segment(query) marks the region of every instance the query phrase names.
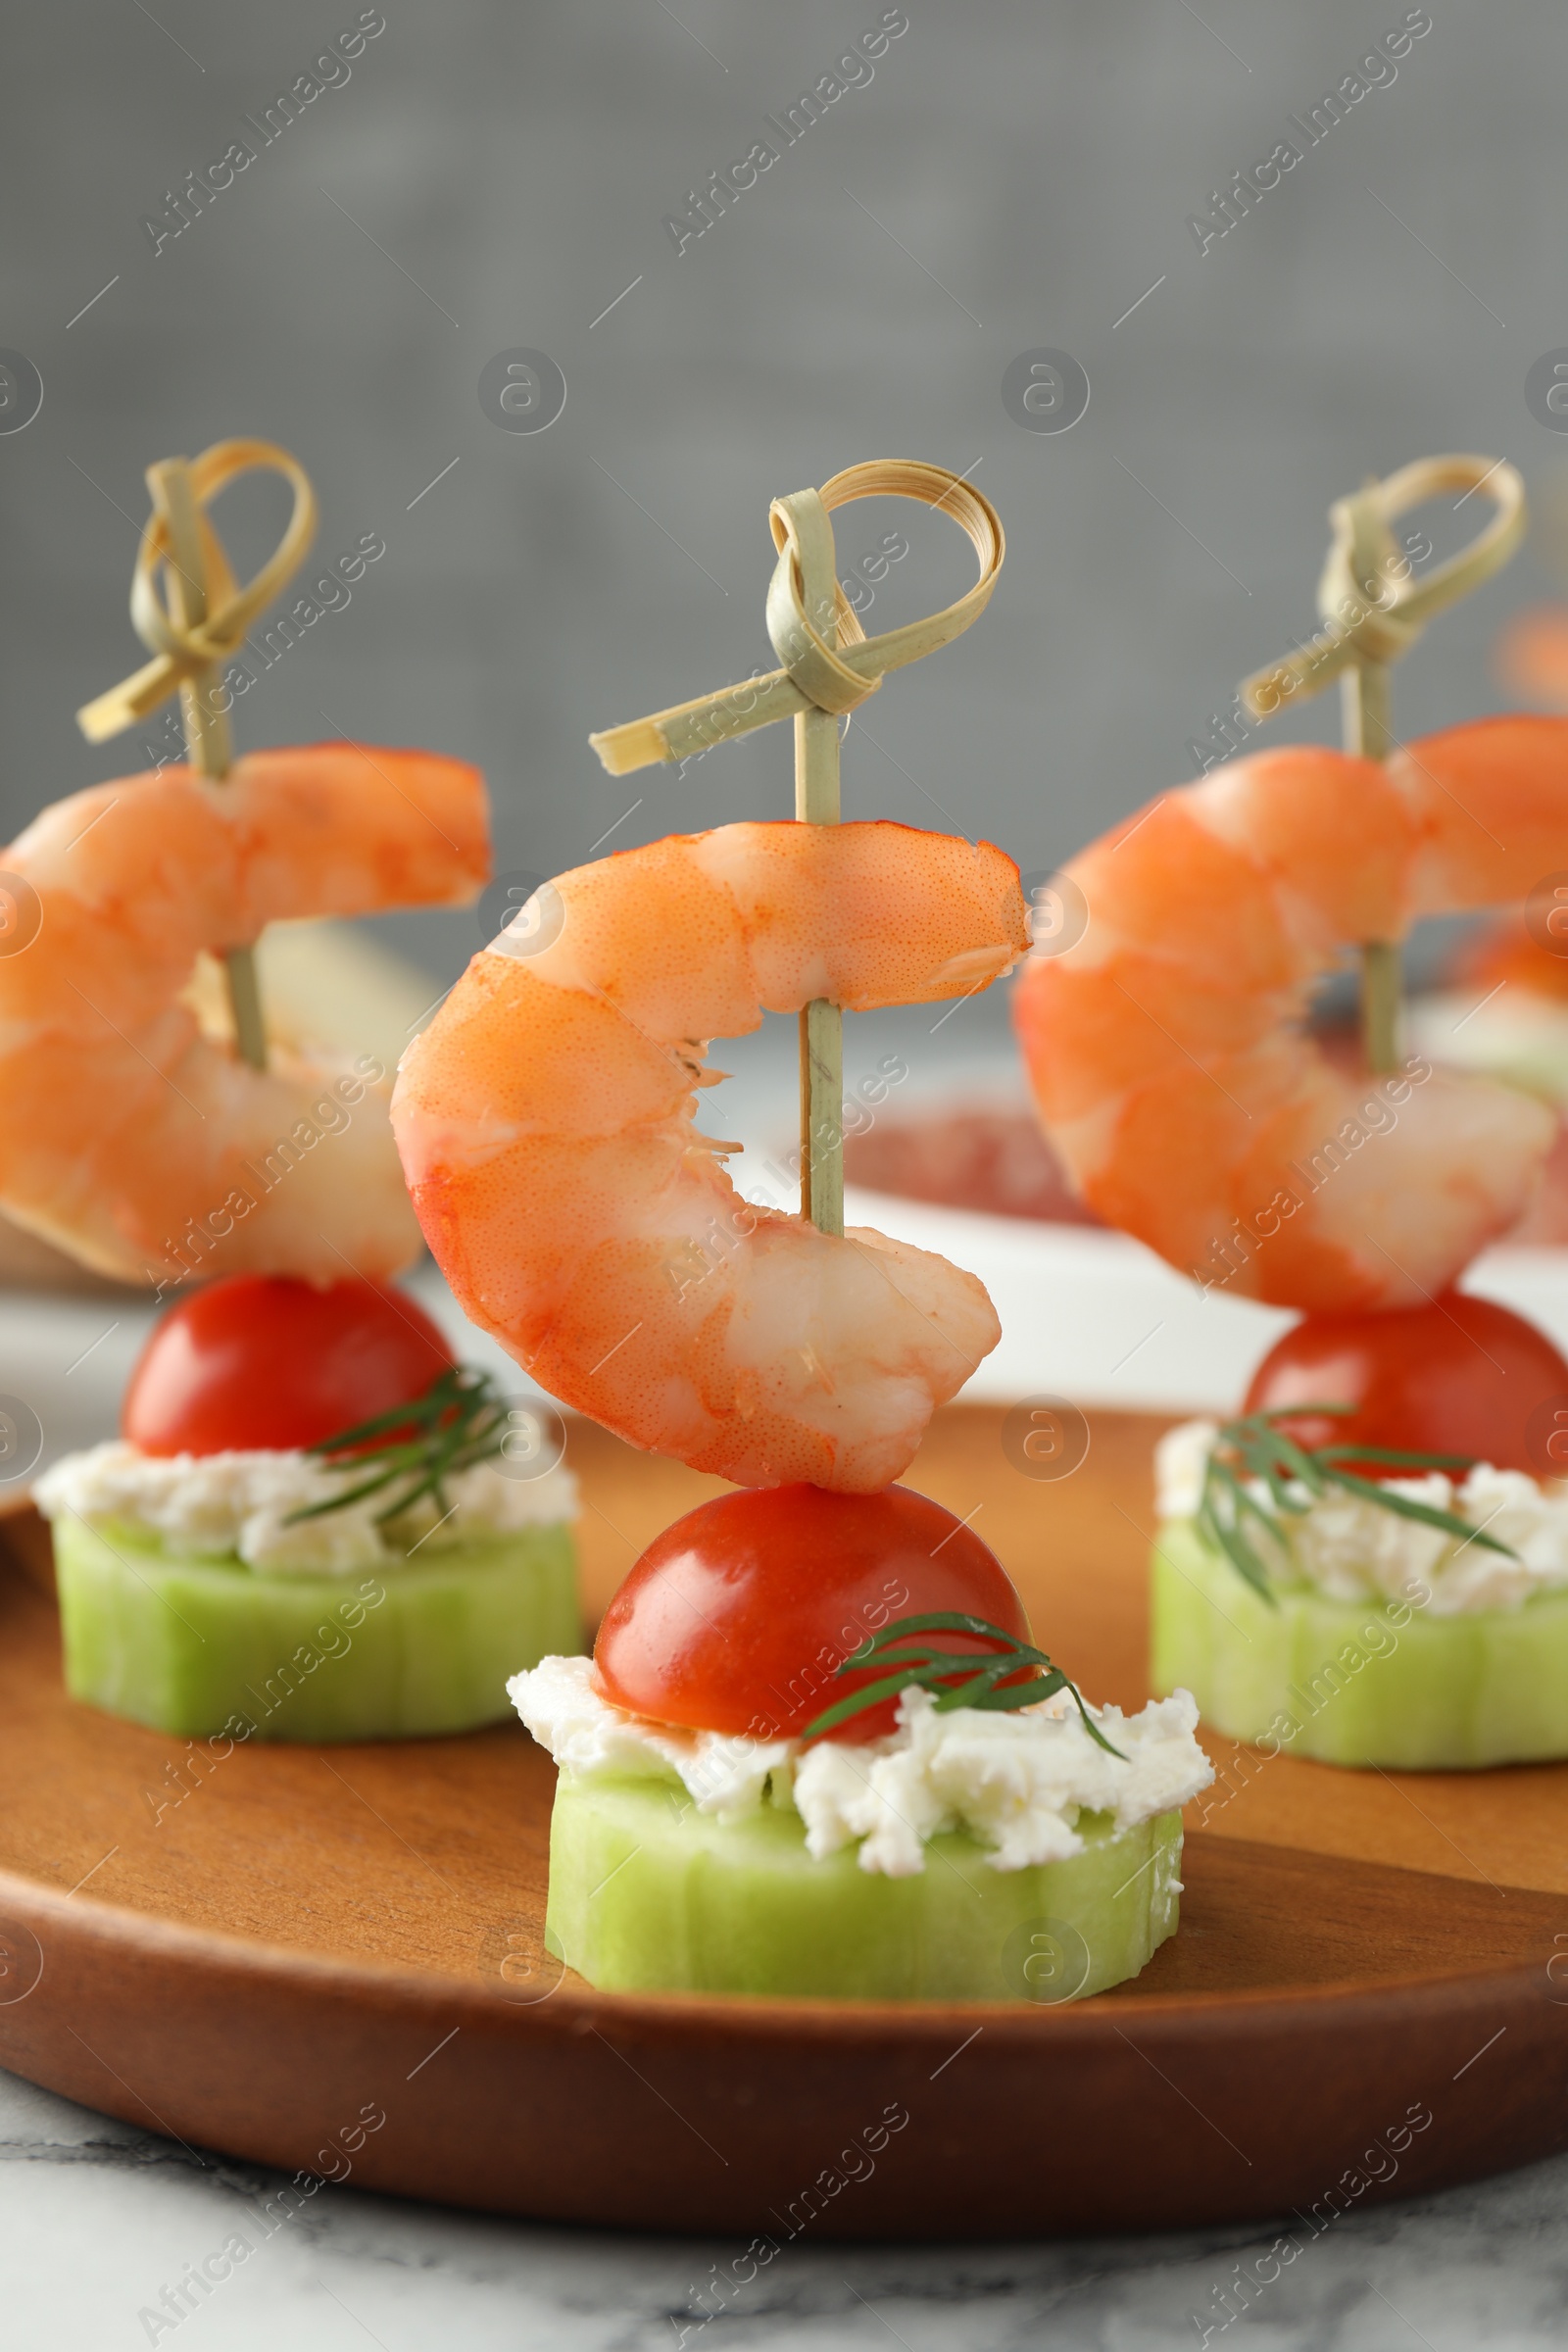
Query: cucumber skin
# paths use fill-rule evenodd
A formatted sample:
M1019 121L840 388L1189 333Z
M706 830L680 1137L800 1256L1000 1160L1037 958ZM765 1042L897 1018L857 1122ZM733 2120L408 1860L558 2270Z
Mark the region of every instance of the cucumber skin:
M1151 1685L1158 1695L1183 1686L1195 1693L1203 1722L1234 1739L1343 1766L1451 1770L1568 1758L1568 1592L1537 1596L1518 1608L1431 1617L1397 1604L1332 1600L1305 1588L1284 1592L1271 1609L1189 1520L1162 1525L1152 1557Z
M583 1647L570 1531L551 1524L450 1548L427 1564L394 1564L344 1576L276 1576L223 1561L180 1559L122 1527L109 1540L77 1519L56 1522L54 1543L67 1689L74 1698L158 1730L190 1738L229 1731L238 1737L326 1742L456 1733L513 1716L505 1678L546 1654L577 1653ZM235 1716L253 1729L234 1734Z
M771 1803L733 1825L699 1814L677 1784L660 1780L576 1779L561 1774L553 1811L546 1938L549 1949L597 1988L858 1999L1017 2000L1028 1997L1016 1972L1010 1984L1002 1957L1009 1936L1050 1922L1077 1930L1088 1949L1071 1948L1075 1998L1135 1976L1177 1925L1182 1826L1174 1810L1115 1836L1091 1825L1087 1851L1063 1862L1007 1873L990 1868L987 1848L962 1832L931 1839L923 1874L900 1879L860 1871L854 1844L819 1862L808 1855L801 1817Z

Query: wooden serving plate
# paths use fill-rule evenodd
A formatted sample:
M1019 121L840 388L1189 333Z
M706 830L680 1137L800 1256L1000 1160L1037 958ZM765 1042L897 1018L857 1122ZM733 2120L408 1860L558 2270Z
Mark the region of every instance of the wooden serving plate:
M548 1958L541 1944L552 1766L517 1726L443 1740L326 1749L248 1747L194 1765L183 1742L97 1714L63 1695L43 1527L24 1511L0 1525L0 2064L96 2108L191 2142L377 2189L525 2215L742 2237L1010 2237L1303 2215L1422 2191L1540 2157L1568 2144L1568 1767L1460 1776L1349 1773L1208 1742L1223 1779L1190 1810L1181 1930L1134 1984L1072 2006L845 2004L599 1995ZM1056 1485L1025 1479L1003 1451L1001 1407L940 1414L909 1481L976 1522L1022 1587L1038 1632L1095 1697L1142 1702L1152 1417L1098 1415L1088 1462ZM595 1616L647 1539L719 1485L575 1425L570 1454L584 1481L587 1601Z

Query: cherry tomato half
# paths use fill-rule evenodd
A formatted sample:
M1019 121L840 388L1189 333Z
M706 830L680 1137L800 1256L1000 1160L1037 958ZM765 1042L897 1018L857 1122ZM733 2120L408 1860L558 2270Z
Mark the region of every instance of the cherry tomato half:
M1244 1408L1247 1413L1316 1401L1346 1401L1358 1407L1351 1416L1304 1416L1286 1425L1291 1435L1310 1446L1353 1441L1403 1450L1460 1454L1541 1478L1568 1476L1568 1362L1548 1338L1520 1316L1491 1300L1451 1291L1429 1304L1413 1309L1309 1315L1280 1339L1253 1375Z
M594 1653L604 1690L617 1705L657 1721L766 1739L796 1737L811 1719L887 1667L838 1679L836 1668L866 1637L901 1616L942 1610L967 1611L1025 1641L1029 1627L1017 1590L988 1546L947 1509L910 1490L895 1487L874 1494L843 1494L802 1484L723 1495L677 1520L649 1545L615 1595L601 1626ZM894 1730L897 1700L892 1698L853 1718L829 1737L860 1741ZM952 1648L995 1655L985 1643L955 1634Z
M294 1278L244 1274L214 1282L175 1306L155 1326L132 1373L122 1411L122 1435L143 1451L157 1456L306 1447L421 1395L456 1360L437 1325L412 1298L358 1278L318 1287Z

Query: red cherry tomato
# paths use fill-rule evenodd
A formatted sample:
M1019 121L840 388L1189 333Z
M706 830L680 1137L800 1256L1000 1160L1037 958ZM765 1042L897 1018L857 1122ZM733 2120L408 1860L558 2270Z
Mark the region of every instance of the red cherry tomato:
M667 1723L766 1739L796 1737L813 1717L887 1667L838 1680L836 1668L866 1637L901 1616L942 1610L966 1611L1027 1641L1028 1623L1018 1592L991 1549L947 1509L908 1489L894 1487L875 1494L834 1494L802 1484L723 1495L679 1519L648 1547L614 1596L601 1626L594 1654L605 1694L631 1712ZM830 1736L857 1741L877 1738L895 1728L896 1697L856 1716ZM952 1648L987 1654L987 1644L955 1634Z
M1344 1401L1358 1407L1350 1416L1302 1416L1285 1426L1300 1443L1315 1446L1354 1441L1403 1450L1461 1454L1542 1478L1568 1476L1568 1362L1547 1337L1515 1313L1490 1300L1452 1291L1428 1305L1408 1310L1309 1314L1276 1344L1255 1372L1243 1408L1248 1413L1298 1403Z
M293 1278L245 1274L214 1282L175 1306L155 1326L132 1373L122 1411L122 1435L145 1453L160 1455L306 1447L421 1395L456 1360L434 1321L408 1297L356 1278L319 1288Z

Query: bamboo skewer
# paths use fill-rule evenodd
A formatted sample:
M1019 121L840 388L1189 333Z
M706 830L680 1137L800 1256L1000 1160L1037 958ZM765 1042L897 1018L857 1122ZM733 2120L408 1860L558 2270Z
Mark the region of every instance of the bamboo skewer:
M199 773L220 782L232 765L231 733L218 695L223 662L236 653L250 626L303 562L315 533L317 508L309 477L290 454L269 443L246 440L216 444L192 462L179 457L157 463L146 471L154 511L141 538L131 591L131 618L155 660L77 712L78 723L90 742L103 741L130 726L178 690L188 761ZM260 468L279 471L290 483L295 500L279 548L245 588L237 588L224 552L203 510L209 501L240 473ZM267 1068L267 1042L252 942L223 950L226 987L237 1054L255 1069ZM161 571L168 600L167 611L156 591Z
M167 525L169 550L166 571L172 612L187 636L210 619L207 565L187 461L177 458L162 462L148 469L149 485ZM194 669L180 679L179 696L189 764L214 780L226 777L232 762L232 742L226 714L217 707L215 692L220 674L217 662ZM253 944L241 944L222 951L228 1001L239 1056L258 1071L268 1067L268 1049Z
M800 1013L801 1143L801 1215L827 1233L843 1235L843 1012L838 1004L822 998L809 1003ZM828 649L837 650L839 634L835 610L836 561L832 524L817 493L809 490L778 503L778 510L791 523L806 616ZM836 712L812 707L796 714L794 721L796 819L807 823L837 824L841 819L840 722Z
M1364 941L1361 950L1361 1035L1368 1072L1377 1075L1392 1074L1399 1065L1402 985L1400 941ZM1381 763L1393 753L1391 663L1360 651L1341 675L1342 742L1345 751ZM1351 536L1348 564L1357 592L1371 604L1392 585L1400 551L1369 492L1377 486L1370 481L1348 502Z
M1317 591L1322 627L1305 645L1244 680L1238 692L1242 705L1255 718L1271 716L1292 700L1313 696L1337 676L1341 679L1344 749L1367 759L1385 762L1396 747L1391 715L1391 667L1417 642L1428 619L1481 584L1509 559L1525 536L1526 516L1522 479L1511 465L1478 456L1450 455L1417 461L1380 481L1374 479L1329 509L1333 538ZM1483 494L1494 504L1494 517L1470 545L1418 582L1406 563L1402 580L1397 574L1402 556L1389 526L1400 514L1441 494ZM1398 1068L1401 1002L1400 942L1372 939L1361 947L1361 1031L1367 1068L1376 1075Z
M1006 549L1001 522L985 497L950 470L913 461L874 461L849 468L822 486L774 501L768 516L779 558L767 594L768 634L783 667L768 675L589 737L607 771L617 776L657 762L670 763L785 716L794 717L796 815L804 823L836 824L841 815L839 720L879 688L884 674L949 643L977 618L989 600ZM831 513L856 499L902 495L948 513L967 533L980 564L980 578L966 596L941 612L868 640L837 578ZM812 1000L800 1014L802 1166L801 1214L824 1233L843 1236L843 1008L828 1000Z

